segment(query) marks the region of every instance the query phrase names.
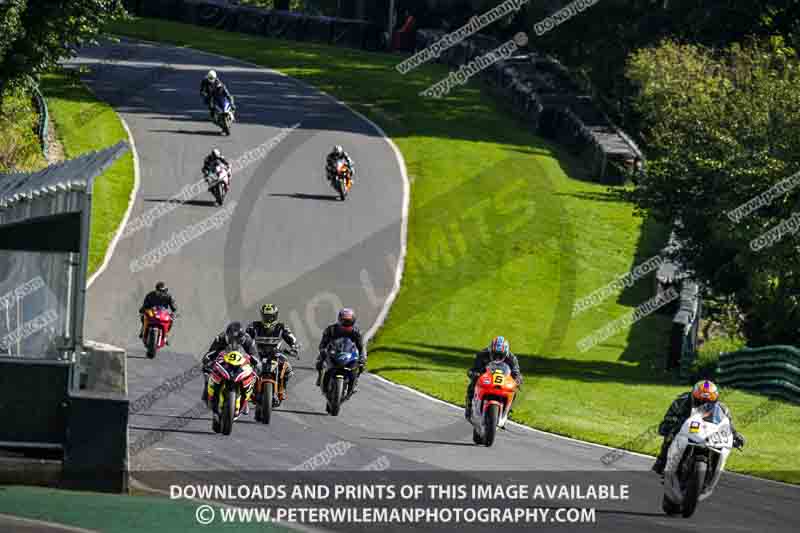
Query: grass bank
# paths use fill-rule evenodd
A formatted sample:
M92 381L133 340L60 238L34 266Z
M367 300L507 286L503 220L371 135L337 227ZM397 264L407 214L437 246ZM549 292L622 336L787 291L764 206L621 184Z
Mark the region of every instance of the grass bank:
M114 34L196 48L258 63L314 85L335 96L380 124L402 151L412 181L408 252L403 286L382 329L370 345L370 371L451 402L463 403L467 369L474 354L499 333L508 337L526 375L526 383L513 419L553 433L653 454L661 443L655 437L636 438L658 424L672 399L688 388L662 369L670 317L656 313L615 329L615 334L582 352L577 342L630 312L652 296L650 276L573 318L573 302L598 289L655 255L667 238L665 229L633 216L633 206L620 200L618 192L592 182L584 169L564 151L534 135L472 82L440 100L424 99L417 94L448 74L442 65L426 65L402 76L393 68L403 58L314 44L261 38L152 19L141 19L112 26ZM731 469L785 480L800 481L800 459L794 451L800 426L800 407L774 401L763 410L764 397L733 391L725 397L737 417L757 412L740 427L748 438L748 452L732 456Z
M73 491L65 491L35 487L11 487L0 487L0 513L25 518L44 521L106 533L134 533L164 531L171 533L194 533L200 527L195 516L198 504L187 501L176 501L165 497L116 495ZM213 526L215 530L251 532L261 531L278 532L288 532L292 530L270 524L244 521L224 523L218 517Z
M59 72L42 76L41 89L47 101L50 117L55 126L58 139L63 145L66 159L71 159L86 153L104 149L129 138L119 118L111 107L97 101L88 89L76 78L68 73ZM94 181L88 276L92 275L101 265L112 238L123 218L134 183L133 153L128 152L119 159ZM90 108L97 111L88 118L85 110Z

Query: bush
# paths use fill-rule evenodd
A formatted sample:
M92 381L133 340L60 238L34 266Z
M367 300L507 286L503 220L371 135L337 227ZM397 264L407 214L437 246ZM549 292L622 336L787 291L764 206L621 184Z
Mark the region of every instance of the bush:
M45 165L45 161L41 151L40 141L36 132L39 118L34 106L30 92L24 87L8 88L0 97L0 161L0 173L37 170Z

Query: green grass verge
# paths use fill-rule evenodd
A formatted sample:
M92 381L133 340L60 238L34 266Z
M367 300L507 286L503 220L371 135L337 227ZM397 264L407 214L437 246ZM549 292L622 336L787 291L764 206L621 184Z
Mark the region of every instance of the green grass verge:
M66 159L72 159L88 152L102 150L128 138L119 118L110 106L97 101L88 89L76 78L66 73L59 72L42 76L41 89L47 101L50 117L56 128L58 139L63 145ZM125 154L95 180L93 190L88 276L92 275L101 265L107 249L125 213L134 183L133 155L130 151Z
M408 253L403 287L370 351L370 371L451 402L463 404L467 369L476 350L483 348L496 333L507 336L519 357L527 382L513 417L517 421L562 435L654 454L661 441L636 437L659 423L671 400L688 387L662 370L670 318L656 313L628 326L584 353L577 349L577 342L651 298L651 276L574 318L572 304L654 255L667 239L665 229L633 217L633 206L620 200L618 192L592 182L576 161L557 147L532 134L475 83L456 89L443 100L422 99L418 93L448 74L442 65L427 65L403 76L393 68L403 58L321 45L253 37L153 19L142 19L110 27L115 34L186 46L235 57L272 68L316 86L342 100L380 124L401 149L412 180ZM729 466L734 470L800 482L800 458L794 453L800 426L800 407L776 402L767 413L741 427L748 439L748 453L733 455ZM740 417L766 401L763 397L736 391L725 396L734 413Z
M0 487L0 513L20 517L45 521L107 533L134 533L162 531L172 533L195 533L200 527L194 516L199 503L172 500L164 497L142 496L129 496L48 489L36 487L12 487ZM253 532L259 531L288 532L293 530L265 523L259 524L255 522L223 523L217 510L217 518L211 527L215 530Z

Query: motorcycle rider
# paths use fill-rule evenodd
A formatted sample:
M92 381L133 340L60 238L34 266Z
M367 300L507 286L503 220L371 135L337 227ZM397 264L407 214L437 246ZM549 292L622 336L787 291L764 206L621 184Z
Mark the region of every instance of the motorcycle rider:
M512 378L516 381L518 386L522 385L523 379L517 358L510 350L509 342L502 336L496 336L487 348L477 353L472 367L468 372L468 376L470 380L466 393L465 402L465 417L468 421L471 419L472 401L475 387L478 377L484 373L488 364L493 361L506 363L510 366Z
M169 307L173 313L177 312L177 308L173 296L169 293L168 289L163 281L158 281L155 287L155 290L148 293L145 297L142 305L139 310L139 313L141 325L139 335L139 339L143 338L144 330L144 314L145 310L156 307ZM165 339L165 343L169 346L169 341Z
M235 111L235 106L234 99L223 82L218 77L214 70L210 70L205 78L201 82L200 91L208 108L213 120L214 117L214 100L219 97L224 96L228 98L231 104L231 106Z
M328 181L331 181L335 172L334 164L337 159L344 158L352 172L352 179L354 183L355 169L354 163L349 155L343 149L342 145L335 145L326 158L326 172Z
M356 346L359 352L359 371L355 377L350 395L354 394L357 390L358 380L360 376L364 371L367 363L367 355L360 329L355 325L356 321L356 317L354 311L349 308L343 308L338 313L337 318L337 322L326 327L319 345L319 355L316 362L316 369L318 373L316 386L320 386L322 381L322 374L323 361L327 355L325 351L330 343L337 339L346 337L352 340Z
M223 157L220 150L216 148L214 148L209 155L208 154L204 160L203 167L203 172L209 170L213 170L215 164L218 162L222 163L226 168L229 174L231 174L231 166L227 159Z
M209 381L210 367L218 357L220 351L244 351L249 358L251 366L257 371L259 365L257 349L254 341L244 330L240 322L234 321L227 326L226 330L215 337L202 359L202 366L205 377L205 382L202 399L208 405L213 405L212 401L218 387L209 387ZM249 413L249 401L254 388L254 381L252 386L248 389L246 399L241 412L245 415Z
M253 339L257 337L273 337L282 338L292 349L296 351L300 349L300 345L293 333L284 323L278 322L279 310L277 306L266 302L261 308L261 321L254 321L250 323L246 329L246 333ZM288 359L284 359L285 369L283 384L283 389L280 400L285 400L287 387L290 380L294 374L293 369Z
M658 429L659 433L664 439L659 455L652 468L654 472L663 475L666 464L668 451L674 437L680 430L686 420L691 415L692 409L705 404L717 404L730 421L730 427L734 437L733 444L735 448L742 448L745 443L744 437L734 428L733 421L729 408L719 400L719 392L716 384L708 380L701 380L696 383L691 391L683 393L674 400L667 411Z

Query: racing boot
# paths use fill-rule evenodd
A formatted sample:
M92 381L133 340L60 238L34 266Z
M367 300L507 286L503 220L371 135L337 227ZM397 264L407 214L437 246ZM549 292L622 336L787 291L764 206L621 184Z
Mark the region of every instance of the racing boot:
M662 476L664 475L664 471L666 464L666 458L669 447L671 443L671 438L665 438L658 456L656 460L651 469L656 473Z

